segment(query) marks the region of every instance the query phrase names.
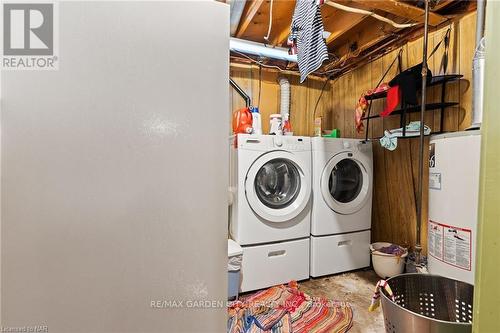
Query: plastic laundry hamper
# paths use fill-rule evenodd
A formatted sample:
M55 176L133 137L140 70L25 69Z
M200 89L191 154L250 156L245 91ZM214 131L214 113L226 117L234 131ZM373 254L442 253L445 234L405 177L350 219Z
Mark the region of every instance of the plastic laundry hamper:
M243 251L240 245L228 238L228 299L235 298L237 299L238 297L240 285L240 274Z
M383 310L386 333L407 333L411 332L426 333L472 333L473 297L473 286L467 283L435 275L413 273L399 275L386 280L394 293L395 299L394 303L385 292L381 292L381 302Z

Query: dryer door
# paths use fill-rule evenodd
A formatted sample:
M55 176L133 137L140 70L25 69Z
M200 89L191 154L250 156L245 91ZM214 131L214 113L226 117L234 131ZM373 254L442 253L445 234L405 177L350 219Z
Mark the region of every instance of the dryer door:
M263 219L273 222L286 222L300 214L304 210L309 200L311 191L310 174L306 175L300 165L295 156L291 153L283 151L273 151L263 155L256 160L249 169L245 182L245 190L248 203L254 212Z
M323 198L329 207L336 212L340 214L352 214L360 210L366 203L369 198L369 194L371 190L371 182L369 176L370 173L369 166L364 165L363 162L355 158L351 152L342 152L331 158L324 169L321 178L321 190Z

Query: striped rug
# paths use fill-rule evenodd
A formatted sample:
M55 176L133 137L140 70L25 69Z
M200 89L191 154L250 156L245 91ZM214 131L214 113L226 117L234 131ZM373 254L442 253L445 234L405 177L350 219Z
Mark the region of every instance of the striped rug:
M351 328L353 315L352 309L348 303L328 300L323 298L313 297L299 291L297 283L293 281L286 286L282 285L273 287L243 298L230 304L228 308L228 333L315 333L346 332Z

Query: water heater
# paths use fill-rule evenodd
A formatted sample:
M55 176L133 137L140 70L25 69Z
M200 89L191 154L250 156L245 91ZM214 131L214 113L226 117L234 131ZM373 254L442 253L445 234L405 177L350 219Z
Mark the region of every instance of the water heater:
M429 210L428 233L428 268L430 273L440 275L474 284L477 227L478 219L478 207L481 135L479 131L465 131L432 136L430 142L429 177Z

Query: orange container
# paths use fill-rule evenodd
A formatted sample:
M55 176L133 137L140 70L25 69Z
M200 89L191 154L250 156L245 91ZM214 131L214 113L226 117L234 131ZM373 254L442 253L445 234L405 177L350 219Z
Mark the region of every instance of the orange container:
M250 108L243 108L233 112L233 116L232 125L234 134L240 134L238 133L247 134L251 134L252 132L252 114L249 109Z

